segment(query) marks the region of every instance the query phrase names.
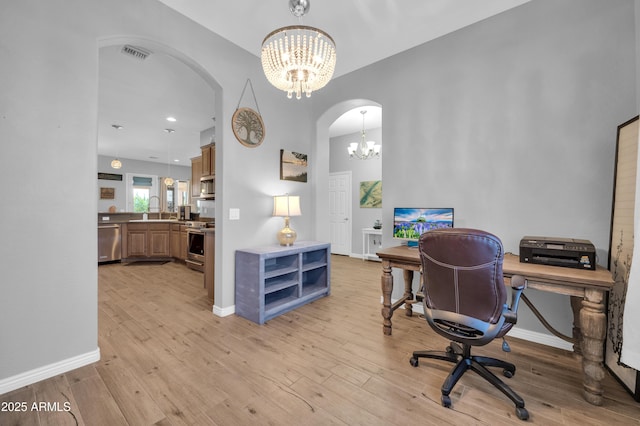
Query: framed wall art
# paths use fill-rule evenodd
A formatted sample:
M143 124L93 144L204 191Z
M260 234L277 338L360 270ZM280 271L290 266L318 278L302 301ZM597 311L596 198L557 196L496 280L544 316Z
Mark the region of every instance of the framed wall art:
M360 182L360 208L382 208L382 183L379 179L375 181L364 181Z
M281 149L280 152L280 179L301 182L307 182L307 165L308 163L306 154L297 153Z
M100 199L115 199L115 188L111 187L101 187L100 190Z
M633 396L636 401L640 401L640 373L636 370L623 364L620 359L622 350L623 340L622 330L624 313L634 241L634 224L639 125L638 116L618 126L617 138L612 213L609 252L609 261L608 268L611 272L614 280L614 285L608 296L607 329L605 352L605 365L617 379Z

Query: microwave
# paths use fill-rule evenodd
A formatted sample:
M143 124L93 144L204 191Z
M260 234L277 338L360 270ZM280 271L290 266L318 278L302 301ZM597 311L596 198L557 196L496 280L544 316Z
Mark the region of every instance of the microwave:
M203 176L200 180L200 199L215 199L215 176Z

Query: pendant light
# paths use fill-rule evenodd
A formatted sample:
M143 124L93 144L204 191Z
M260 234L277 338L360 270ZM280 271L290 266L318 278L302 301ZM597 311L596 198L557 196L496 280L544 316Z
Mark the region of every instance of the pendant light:
M170 142L168 139L167 148L167 159L168 171L167 176L164 180L164 184L168 187L173 185L174 183L174 179L170 177L170 163L171 165L170 156ZM168 128L164 131L169 134L170 134L176 131L173 129Z
M267 79L273 86L286 92L288 98L292 98L294 92L297 99L301 98L303 91L309 98L312 92L325 86L331 79L334 72L336 57L335 42L327 33L317 28L301 25L296 25L279 28L268 34L263 41L262 45L261 60L264 73ZM289 0L289 8L292 14L300 19L310 10L310 0Z
M359 143L357 142L350 143L350 144L347 148L350 159L355 159L366 160L374 158L379 158L380 154L381 145L376 145L374 141L366 141L365 126L364 122L365 118L366 110L359 111L362 115L362 124L361 139Z

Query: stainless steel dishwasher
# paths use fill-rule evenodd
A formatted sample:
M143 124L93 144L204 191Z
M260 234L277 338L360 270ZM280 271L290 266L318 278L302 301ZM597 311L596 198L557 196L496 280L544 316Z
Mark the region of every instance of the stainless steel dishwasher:
M116 224L100 224L98 227L98 263L116 261L121 260L121 238L120 225Z

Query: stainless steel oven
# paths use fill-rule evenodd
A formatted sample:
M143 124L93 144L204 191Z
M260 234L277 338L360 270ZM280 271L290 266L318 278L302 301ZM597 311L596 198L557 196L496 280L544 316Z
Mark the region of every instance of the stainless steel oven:
M192 269L204 272L204 264L205 260L204 249L204 232L201 230L207 225L202 222L187 222L187 235L188 239L186 265Z

